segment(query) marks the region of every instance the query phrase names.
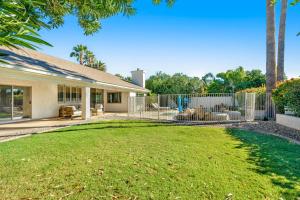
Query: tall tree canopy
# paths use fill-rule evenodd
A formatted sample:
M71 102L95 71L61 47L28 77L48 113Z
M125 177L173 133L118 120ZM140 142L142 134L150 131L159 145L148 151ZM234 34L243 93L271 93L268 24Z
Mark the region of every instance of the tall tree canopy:
M132 77L128 76L124 76L120 74L119 75L118 73L114 75L118 77L122 80L130 83L134 82L132 80Z
M235 92L249 88L261 87L261 86L265 85L266 81L265 75L263 74L261 70L255 69L250 71L244 70L244 67L239 67L233 70L228 70L225 72L218 73L216 76L211 73L204 75L201 79L197 77L190 77L186 75L179 73L173 75L169 75L163 72L159 72L149 78L146 82L146 87L154 93L161 94L184 94L207 93L228 93Z
M84 66L93 68L97 69L101 71L106 71L107 68L105 63L97 59L94 53L88 49L88 47L84 45L80 44L75 46L74 46L71 53L70 52L70 57L75 57L77 61L78 61L80 65L84 65Z
M48 24L44 22L43 17L43 13L38 8L45 5L42 0L9 0L11 1L4 0L0 0L0 45L17 48L19 46L28 47L26 48L35 49L37 44L41 44L50 45L50 44L40 39L40 37L36 32L41 28L51 28Z
M77 61L78 61L80 65L83 65L84 64L84 60L86 55L85 55L87 50L87 46L80 44L75 46L74 45L72 52L70 53L70 57L75 57Z
M172 76L164 73L162 72L158 72L158 73L150 77L146 82L146 88L150 89L153 93L160 94L189 94L202 93L204 88L204 86L203 82L200 78L196 77L190 77L181 73L177 73Z
M118 14L122 14L125 16L130 16L135 14L136 10L133 5L136 0L73 0L46 0L46 5L41 6L41 10L48 19L48 23L53 27L58 27L64 23L64 16L72 14L76 16L78 20L79 25L83 28L86 35L92 34L98 31L101 27L101 20ZM170 6L173 4L175 0L164 0ZM162 0L152 0L154 4L158 4L162 2Z
M0 45L4 45L10 47L14 47L23 46L28 48L35 49L37 44L41 44L50 45L50 44L40 39L40 37L37 33L38 30L42 28L55 28L63 25L65 15L74 15L77 17L79 25L83 28L85 34L88 35L95 33L101 28L101 20L118 14L122 14L125 16L129 16L134 15L136 11L133 6L134 0L57 0L0 0ZM169 6L173 4L175 0L164 0ZM153 4L159 4L162 0L153 0Z
M215 79L207 86L207 92L212 93L227 93L234 92L246 89L247 88L252 88L259 87L265 84L266 83L266 79L264 74L263 74L261 70L255 69L254 69L250 71L246 71L243 67L239 67L233 70L227 70L226 72L222 72L217 74Z

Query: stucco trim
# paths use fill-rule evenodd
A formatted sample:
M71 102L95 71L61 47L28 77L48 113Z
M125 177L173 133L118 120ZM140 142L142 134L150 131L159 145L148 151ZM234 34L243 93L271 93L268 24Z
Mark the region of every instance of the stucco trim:
M298 117L286 115L281 114L277 114L276 117L276 121L277 123L294 129L299 130L300 130L300 118Z

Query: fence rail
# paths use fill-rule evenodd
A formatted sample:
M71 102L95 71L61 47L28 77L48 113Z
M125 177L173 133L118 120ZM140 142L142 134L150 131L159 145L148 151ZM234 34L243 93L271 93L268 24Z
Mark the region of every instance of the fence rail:
M128 102L128 116L136 118L145 119L186 121L222 122L229 121L253 121L256 117L257 98L255 93L239 93L233 94L206 94L188 95L182 94L162 95L139 97L129 97Z

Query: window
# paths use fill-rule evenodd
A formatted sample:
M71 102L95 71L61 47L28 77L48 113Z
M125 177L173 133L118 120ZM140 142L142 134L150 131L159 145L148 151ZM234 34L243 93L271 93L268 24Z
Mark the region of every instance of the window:
M58 85L58 102L64 102L64 86L62 85Z
M97 89L96 93L96 97L95 101L96 99L96 104L100 104L103 103L103 98L102 91L98 89Z
M108 99L108 103L121 103L121 98L122 94L121 92L117 92L115 93L108 93L107 95Z
M65 87L66 97L66 102L70 102L71 98L71 88L67 86Z
M77 100L77 96L76 98L77 94L77 88L76 87L72 87L72 91L71 95L72 99L72 102L76 102Z
M72 103L70 102L76 103L80 103L81 101L81 97L82 93L81 88L77 87L73 87L62 85L58 85L58 102L61 103Z
M99 104L103 104L103 90L94 88L91 88L91 97L90 101L91 103L91 107L94 107Z
M80 102L81 102L81 90L82 92L81 88L77 88L77 101Z

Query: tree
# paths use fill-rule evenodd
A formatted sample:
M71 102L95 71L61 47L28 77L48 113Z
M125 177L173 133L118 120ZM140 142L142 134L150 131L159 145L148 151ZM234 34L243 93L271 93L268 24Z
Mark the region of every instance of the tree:
M272 96L272 90L276 88L276 81L277 77L276 72L276 57L275 36L275 11L274 4L273 0L267 0L267 30L266 57L266 102L271 102ZM267 116L268 116L272 118L273 109L272 104L268 103L268 106L266 106L266 110Z
M80 26L84 29L84 34L89 35L95 33L101 28L101 20L118 14L122 14L125 16L130 16L135 14L135 9L133 6L135 0L84 0L86 1L78 0L0 0L0 45L16 48L20 46L29 48L36 49L38 44L42 44L51 46L50 44L41 39L37 32L39 30L43 28L56 28L64 24L64 16L71 15L75 15L77 18ZM170 7L175 1L173 0L165 0ZM158 4L162 1L159 0L153 0L153 3Z
M202 80L206 86L207 86L215 80L215 76L211 73L208 73L202 77Z
M263 74L261 70L257 69L254 69L250 71L246 71L246 76L243 82L244 82L244 88L255 88L260 87L266 84L266 78L265 74Z
M75 57L79 63L80 65L84 65L84 60L87 49L88 48L84 45L80 45L82 44L75 46L74 45L73 50L70 54L70 57Z
M119 77L121 80L131 83L133 82L131 77L127 76L128 77L125 77L120 74L115 74L115 76Z
M281 0L281 9L280 24L279 31L278 44L277 69L277 81L283 81L284 79L284 74L285 54L285 38L286 24L287 6L287 0Z
M86 50L84 53L84 57L83 61L84 65L90 67L94 67L94 65L96 61L96 60L95 56L93 52L89 50Z
M94 64L93 63L94 67L92 68L95 68L101 71L104 71L104 73L107 69L106 64L103 62L99 60L96 60Z
M169 80L171 76L167 74L160 71L154 75L150 76L149 79L146 80L146 87L154 93L159 94L171 94L170 91L171 84L170 87L167 84L168 78Z
M146 80L146 87L152 91L153 93L160 94L196 94L203 93L204 91L204 83L200 78L196 77L190 77L186 75L181 73L177 73L172 76L162 72L158 72L157 74L150 76L150 78Z
M89 67L97 69L101 71L106 71L106 64L103 62L99 60L97 60L93 52L89 50L88 50L87 46L83 45L75 45L77 46L73 47L73 51L70 53L70 57L75 57L79 63L79 64Z
M36 49L37 45L41 44L51 46L50 44L41 39L37 31L41 28L50 28L43 20L41 13L34 8L44 5L43 0L15 0L5 1L1 0L0 3L0 46L5 46L11 48L19 48L19 46L26 47L32 49ZM0 54L0 56L5 56L5 54ZM0 62L5 63L1 59Z
M214 79L208 84L206 84L206 91L209 93L230 93L235 92L249 88L254 88L263 86L266 82L266 80L265 76L262 72L261 70L255 69L254 69L250 71L246 71L243 67L239 67L233 70L228 70L225 72L218 73ZM205 80L208 76L208 75L202 76L202 80ZM209 73L209 76L210 77L214 77L213 73Z
M120 14L127 16L131 16L135 14L136 10L133 5L135 1L133 0L83 0L46 0L46 4L39 7L44 16L49 19L48 22L52 27L56 27L61 26L64 22L64 17L67 15L74 15L77 17L78 23L83 29L85 35L93 34L98 31L102 27L101 20ZM174 0L165 0L168 6L174 5ZM161 0L153 0L153 4L158 4L162 2Z
M246 75L246 73L243 67L238 67L237 69L233 70L228 70L228 71L224 73L224 72L217 74L217 76L216 77L223 80L223 83L225 87L225 91L234 93L237 89L238 90L244 89L242 83L243 85L243 80L245 79Z

